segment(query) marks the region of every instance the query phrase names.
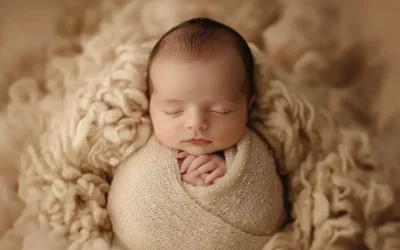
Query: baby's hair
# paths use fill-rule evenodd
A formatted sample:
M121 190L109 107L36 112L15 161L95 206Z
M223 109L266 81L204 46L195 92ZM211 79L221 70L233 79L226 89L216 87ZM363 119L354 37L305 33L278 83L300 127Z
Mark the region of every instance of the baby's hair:
M226 25L209 18L193 18L174 27L167 32L161 37L152 50L149 57L147 67L147 81L151 88L150 69L151 65L158 55L171 55L178 56L180 59L189 61L200 60L206 60L212 57L219 50L233 48L238 51L246 72L246 90L249 97L253 95L254 91L254 62L252 52L244 38L238 32Z

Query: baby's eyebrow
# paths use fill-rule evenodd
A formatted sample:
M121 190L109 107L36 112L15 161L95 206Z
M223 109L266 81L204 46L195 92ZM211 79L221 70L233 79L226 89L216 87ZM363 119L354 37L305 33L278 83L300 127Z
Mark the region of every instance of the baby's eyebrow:
M165 99L163 100L159 100L158 103L169 104L178 104L182 102L180 100L170 99Z

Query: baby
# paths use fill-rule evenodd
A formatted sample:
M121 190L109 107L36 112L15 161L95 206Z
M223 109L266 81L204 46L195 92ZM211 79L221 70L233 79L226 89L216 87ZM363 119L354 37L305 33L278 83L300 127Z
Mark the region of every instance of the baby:
M129 249L202 249L206 250L221 249L237 250L242 249L261 249L281 226L285 215L282 184L277 173L274 161L265 142L247 127L248 115L254 99L254 89L253 78L254 64L251 51L243 38L231 28L210 19L201 18L187 21L167 32L155 46L150 55L147 74L150 100L149 114L142 118L144 122L151 122L154 132L145 145L135 152L125 163L118 167L114 175L108 198L108 208L115 238Z
M150 103L149 116L144 117L143 121L152 123L155 135L161 143L168 147L176 149L182 180L194 186L201 186L213 184L226 173L226 164L222 152L238 143L244 135L246 129L249 111L255 98L253 80L254 64L251 50L241 35L231 28L214 20L203 18L195 18L181 24L168 31L157 43L150 54L147 73L149 88Z

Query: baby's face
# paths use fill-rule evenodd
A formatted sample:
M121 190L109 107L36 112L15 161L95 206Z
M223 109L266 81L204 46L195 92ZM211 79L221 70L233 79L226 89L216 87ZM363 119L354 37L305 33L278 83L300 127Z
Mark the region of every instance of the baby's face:
M236 53L225 53L221 55L217 55L203 62L199 61L187 62L171 56L161 56L154 61L151 70L152 92L150 102L150 114L156 136L165 146L185 151L194 155L208 154L234 146L242 137L246 128L248 109L248 99L245 90L245 84L246 74L239 57Z

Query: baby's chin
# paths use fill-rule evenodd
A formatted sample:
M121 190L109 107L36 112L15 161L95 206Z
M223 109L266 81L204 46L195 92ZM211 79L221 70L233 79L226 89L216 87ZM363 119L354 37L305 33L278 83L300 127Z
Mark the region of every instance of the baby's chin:
M195 156L211 154L227 149L230 146L224 147L226 145L220 145L213 143L213 142L207 145L194 145L187 142L181 142L175 143L168 141L164 141L160 140L161 143L165 146L178 150L184 151L192 155L197 155Z

